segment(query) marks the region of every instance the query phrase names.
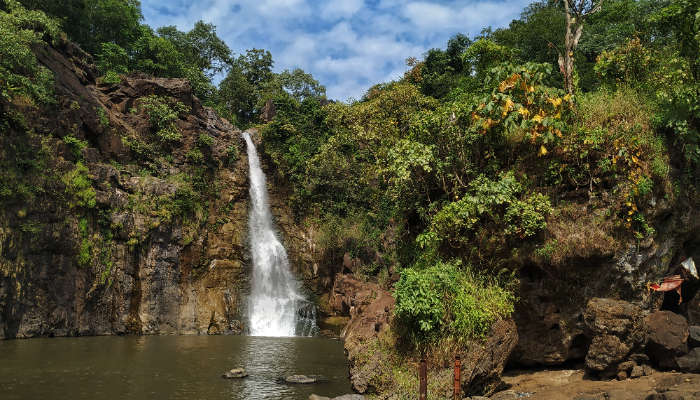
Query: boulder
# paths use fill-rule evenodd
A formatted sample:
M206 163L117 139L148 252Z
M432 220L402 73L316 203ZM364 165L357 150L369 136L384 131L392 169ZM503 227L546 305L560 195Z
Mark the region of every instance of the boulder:
M463 378L462 389L464 394L491 395L502 385L501 376L503 369L518 341L517 329L514 320L500 320L493 325L486 341L482 344L475 344L469 348L469 352L462 355L461 374Z
M638 365L633 361L627 361L620 363L618 366L618 371L622 371L629 372L635 367Z
M644 320L648 334L647 353L653 362L663 369L673 369L677 368L676 358L686 354L688 350L688 339L689 331L686 319L682 316L669 311L657 311L647 316Z
M230 379L244 378L248 376L247 372L242 368L236 368L225 372L222 376L223 378Z
M628 356L635 348L639 348L644 343L645 335L642 310L635 305L625 301L606 298L593 298L588 302L583 314L586 333L592 340L585 358L586 369L608 376L615 376L618 371L629 373L636 362L630 361L616 369L617 364L627 360Z
M625 301L606 298L593 298L588 303L583 315L585 325L589 332L593 334L606 334L621 337L638 334L639 321L643 313L640 308L630 303Z
M692 349L688 354L683 356L676 358L676 363L678 367L681 371L688 372L700 372L700 347Z
M689 347L693 348L696 347L700 347L700 327L699 325L689 326L689 332L688 343Z
M630 373L630 378L638 378L644 376L644 368L641 366L635 365L632 369Z
M630 351L630 347L621 341L617 336L609 335L599 335L594 337L585 360L586 367L591 370L600 372L608 369L624 360Z
M379 335L389 330L395 301L391 293L383 289L377 284L361 281L349 275L338 274L335 280L332 293L329 299L329 306L333 312L351 317L342 334L349 365L352 389L361 394L375 390L374 383L379 380L382 375L392 373L382 368L391 363L386 353L381 351L376 351Z

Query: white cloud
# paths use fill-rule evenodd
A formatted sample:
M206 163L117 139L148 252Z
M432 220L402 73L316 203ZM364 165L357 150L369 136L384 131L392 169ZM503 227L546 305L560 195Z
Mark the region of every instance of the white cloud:
M362 8L364 1L362 0L331 0L326 2L321 8L320 15L323 19L332 20L342 18L348 18L352 16Z
M141 0L146 22L152 26L175 25L182 30L190 29L198 19L217 25L217 32L235 52L240 53L252 47L271 50L275 63L275 69L279 71L299 67L313 74L317 80L326 85L329 97L345 100L351 97L360 98L369 87L377 83L400 78L405 70L404 60L411 56L421 57L431 47L444 47L449 38L458 32L474 35L488 25L496 27L506 25L528 4L530 0L458 0L430 1L382 0L372 3L361 0L331 0L327 1L303 0L202 0L197 2L168 0Z

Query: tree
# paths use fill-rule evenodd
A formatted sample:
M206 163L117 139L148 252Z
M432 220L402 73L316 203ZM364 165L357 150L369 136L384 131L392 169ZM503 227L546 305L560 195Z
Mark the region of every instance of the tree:
M543 0L529 5L522 13L519 19L512 21L507 28L498 29L491 33L487 31L485 37L501 45L505 45L514 49L516 58L522 63L528 62L545 63L550 63L553 67L557 67L557 53L556 49L563 45L563 39L561 33L565 28L565 18L560 6L550 0Z
M90 53L94 54L100 51L102 43L107 42L114 43L125 48L135 42L140 35L141 28L140 23L142 16L139 0L69 0L65 1L45 0L19 0L24 5L30 9L39 9L62 20L62 27L71 39L81 45L83 49Z
M589 16L600 10L604 0L562 0L564 4L566 23L566 28L564 50L559 50L558 61L560 69L564 78L564 86L568 93L573 94L575 88L574 75L574 53L583 32L583 27L586 20Z
M175 26L160 27L157 31L160 37L170 40L178 51L185 57L184 63L195 66L210 78L221 72L232 63L231 52L227 45L216 35L216 27L212 24L207 24L202 21L198 21L190 32L180 32Z
M297 68L292 71L286 70L279 74L277 77L282 88L290 94L295 99L300 102L307 98L318 98L325 97L326 90L324 86L314 79L312 75L305 73L301 68Z

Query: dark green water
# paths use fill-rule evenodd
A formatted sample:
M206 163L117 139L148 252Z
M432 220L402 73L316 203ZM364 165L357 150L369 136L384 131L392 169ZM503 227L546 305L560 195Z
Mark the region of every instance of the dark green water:
M28 399L105 400L146 399L209 399L307 399L311 393L329 396L351 393L346 362L341 341L318 338L274 338L239 336L148 336L144 337L99 337L16 340L0 341L0 400ZM307 386L277 384L276 378L293 374L322 375L328 378L329 382ZM250 376L241 380L229 380L219 377L223 372L234 367L245 367Z

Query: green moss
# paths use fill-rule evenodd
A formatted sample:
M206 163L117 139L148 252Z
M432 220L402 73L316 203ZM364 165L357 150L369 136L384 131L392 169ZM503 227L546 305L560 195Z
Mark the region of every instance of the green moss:
M63 175L62 180L65 186L66 193L69 197L68 203L71 208L77 207L92 208L96 207L96 193L92 186L91 181L88 175L89 171L87 167L80 161L76 163L76 164L74 169Z
M78 266L85 267L89 266L92 258L92 244L88 238L83 238L81 241L77 257Z

